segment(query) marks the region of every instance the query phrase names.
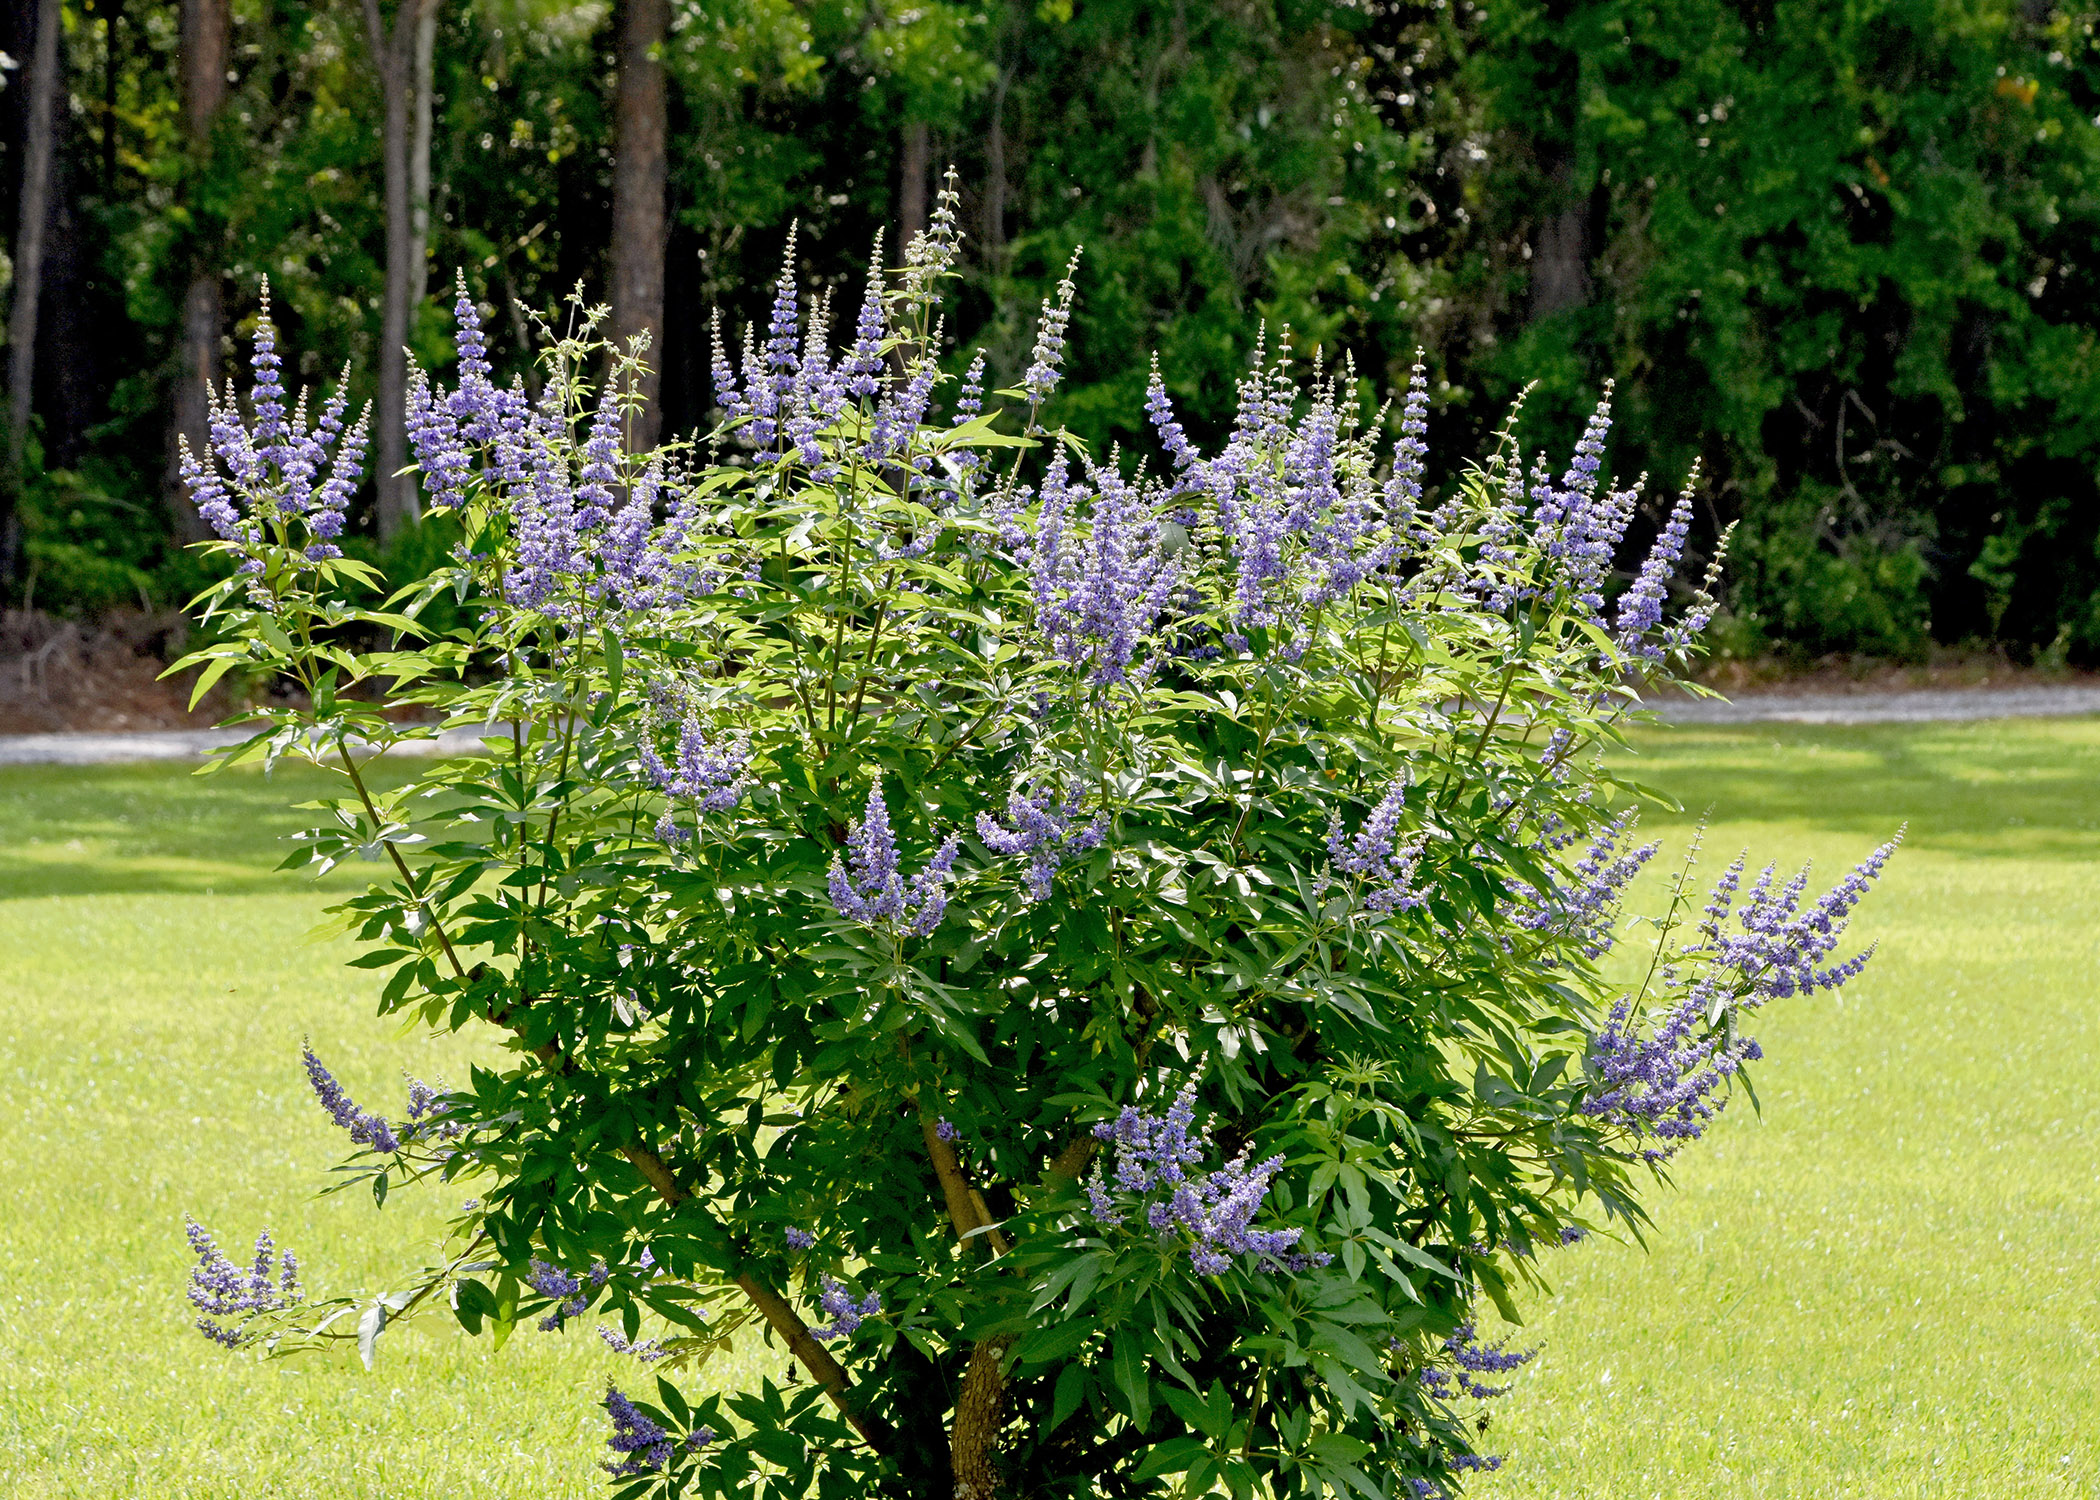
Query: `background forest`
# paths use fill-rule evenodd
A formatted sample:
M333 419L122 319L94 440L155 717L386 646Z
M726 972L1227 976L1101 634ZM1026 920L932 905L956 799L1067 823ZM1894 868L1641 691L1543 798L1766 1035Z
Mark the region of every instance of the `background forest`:
M1493 0L1486 6L1333 0L613 0L17 0L0 15L0 221L7 229L9 444L0 485L0 582L11 605L76 616L177 604L204 574L180 547L199 527L171 479L175 433L205 434L204 378L222 378L268 284L301 383L350 378L377 401L378 475L400 463L404 343L429 365L446 359L455 271L492 320L498 367L525 374L534 319L561 320L573 288L656 343L664 433L710 423L711 318L734 340L765 311L792 225L798 280L841 285L923 223L938 175L953 164L969 233L953 359L980 344L1005 385L1026 366L1036 310L1082 244L1069 380L1050 416L1095 443L1136 445L1151 351L1189 425L1209 436L1230 417L1234 380L1263 332L1305 358L1352 359L1369 404L1423 352L1443 458L1473 451L1527 383L1526 441L1565 449L1602 382L1616 381L1615 470L1704 471L1702 536L1739 520L1726 649L1919 657L1934 643L1986 645L2047 663L2100 661L2100 61L2093 10L2032 0ZM448 540L420 523L412 485L368 479L354 525L369 556L417 561Z

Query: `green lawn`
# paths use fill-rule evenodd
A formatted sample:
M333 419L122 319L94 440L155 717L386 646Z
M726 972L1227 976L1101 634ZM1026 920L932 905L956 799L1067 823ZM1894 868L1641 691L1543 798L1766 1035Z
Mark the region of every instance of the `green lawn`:
M1906 818L1912 839L1854 929L1884 951L1846 995L1777 1005L1761 1026L1763 1120L1741 1103L1678 1167L1678 1189L1660 1200L1651 1251L1596 1241L1553 1258L1558 1294L1525 1334L1545 1347L1496 1418L1511 1467L1474 1493L1494 1497L2091 1495L2099 1485L2100 1109L2092 980L2100 920L2100 721L1905 728L1690 731L1644 736L1634 774L1715 815L1708 851L1815 860L1831 878ZM13 1167L0 1212L0 1261L12 1270L0 1332L0 1492L13 1496L559 1497L592 1494L603 1419L591 1403L609 1373L633 1371L586 1336L522 1333L500 1354L445 1331L389 1333L375 1373L335 1364L263 1365L225 1355L188 1330L180 1224L187 1208L235 1245L266 1223L300 1252L315 1286L364 1287L429 1244L446 1203L311 1197L342 1143L306 1092L296 1055L305 1034L361 1097L397 1098L400 1068L458 1074L468 1051L405 1036L370 1015L369 981L338 966L345 948L301 943L323 899L295 877L267 874L305 780L247 774L202 783L168 768L0 771L1 1158ZM1678 846L1691 818L1649 818Z

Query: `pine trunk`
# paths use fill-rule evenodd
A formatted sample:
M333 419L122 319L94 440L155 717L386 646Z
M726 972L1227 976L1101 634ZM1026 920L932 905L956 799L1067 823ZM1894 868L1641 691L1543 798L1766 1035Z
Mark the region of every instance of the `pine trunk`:
M407 380L407 343L417 280L414 146L412 126L418 92L427 92L428 82L415 77L423 13L436 0L401 0L390 34L379 13L378 0L364 0L367 30L382 100L382 144L386 251L375 421L377 515L380 538L388 539L420 516L414 476L401 473L407 462L405 403ZM427 194L427 158L421 176Z
M623 0L618 21L611 266L611 335L616 348L624 352L633 338L646 337L648 369L641 383L642 406L630 419L629 442L634 452L653 448L660 432L667 231L667 87L661 53L669 32L669 0Z
M21 562L19 506L32 406L39 301L49 219L62 64L60 0L41 0L37 7L34 49L22 87L27 91L18 227L13 264L14 284L9 319L9 393L7 447L0 483L0 587L11 593Z
M901 256L927 227L927 190L930 167L930 144L928 127L923 121L908 121L904 130L899 196L899 230L898 250Z
M220 268L213 250L201 244L194 249L189 281L184 294L177 370L175 375L166 502L175 536L184 543L201 539L207 532L179 477L177 437L184 439L201 460L210 453L208 385L218 376L219 341L224 321ZM183 0L180 10L179 59L183 125L193 174L202 173L209 156L214 123L225 98L229 55L230 16L228 0Z

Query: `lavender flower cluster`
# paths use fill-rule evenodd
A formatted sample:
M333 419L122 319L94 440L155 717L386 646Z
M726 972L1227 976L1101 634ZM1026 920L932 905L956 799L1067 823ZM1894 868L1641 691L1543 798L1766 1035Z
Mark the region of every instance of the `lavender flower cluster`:
M1393 781L1354 837L1345 837L1337 814L1331 822L1326 841L1332 871L1357 878L1364 885L1364 907L1379 913L1403 912L1423 906L1427 895L1413 884L1426 846L1426 835L1418 833L1403 840L1399 833L1409 782L1404 776Z
M588 608L636 611L666 606L713 592L721 573L690 558L701 534L701 497L659 458L633 465L624 457L622 390L614 378L599 388L582 443L575 442L572 403L584 396L571 371L559 368L535 401L518 378L506 389L493 384L478 312L461 278L454 307L458 381L450 392L437 387L420 367L412 369L408 419L410 442L433 506L457 510L479 491L499 497L511 532L513 550L503 585L512 604L559 620L580 621Z
M1746 1063L1763 1055L1754 1038L1729 1041L1709 1029L1710 1008L1722 992L1718 981L1703 978L1664 1013L1651 1033L1643 1036L1636 1024L1631 1000L1616 1002L1604 1027L1593 1040L1588 1058L1593 1089L1582 1105L1586 1113L1632 1128L1638 1136L1662 1142L1643 1151L1649 1161L1663 1160L1687 1141L1698 1138L1725 1103L1718 1090Z
M1821 967L1841 940L1853 910L1882 872L1904 836L1900 829L1896 837L1876 849L1828 892L1804 909L1801 904L1811 869L1807 865L1782 887L1774 891L1775 866L1766 866L1733 914L1742 931L1729 931L1726 926L1746 862L1740 856L1719 880L1701 920L1702 945L1693 951L1739 972L1762 1000L1839 987L1861 972L1873 953L1871 949L1833 966Z
M383 1116L361 1109L308 1045L302 1046L302 1057L308 1080L318 1100L337 1126L347 1132L353 1142L385 1155L394 1153L417 1141L455 1139L465 1127L449 1117L449 1104L442 1090L417 1079L409 1081L406 1124L398 1130Z
M1638 818L1637 809L1628 808L1609 822L1593 839L1568 880L1555 885L1550 891L1540 892L1520 882L1512 882L1519 904L1514 917L1518 925L1535 933L1548 931L1576 940L1585 956L1595 960L1610 950L1614 940L1611 928L1630 883L1661 846L1655 842L1635 846L1628 837Z
M649 736L644 736L637 751L644 778L667 797L689 802L699 814L729 811L738 805L754 783L749 770L752 756L749 734L740 732L726 737L711 736L697 716L689 712L681 722L673 762L667 765ZM655 828L659 837L671 844L683 842L687 835L677 822L675 811L667 811Z
M669 1353L658 1340L629 1340L622 1331L609 1327L601 1326L598 1330L599 1337L614 1353L633 1357L640 1362L647 1363L665 1358Z
M1144 484L1127 482L1112 466L1085 465L1083 483L1073 483L1068 458L1061 452L1053 458L1042 486L1036 526L1018 556L1028 572L1038 628L1053 653L1068 663L1088 669L1088 680L1098 686L1143 679L1158 667L1158 657L1150 657L1133 672L1133 664L1183 582L1180 570L1164 549L1157 503Z
M1859 901L1884 869L1903 836L1877 848L1827 893L1804 908L1808 867L1775 891L1775 867L1767 866L1736 909L1745 860L1739 856L1718 879L1700 922L1698 940L1681 948L1660 977L1676 993L1645 1030L1631 998L1618 1001L1589 1048L1590 1089L1583 1110L1656 1142L1642 1152L1649 1161L1662 1161L1702 1132L1724 1106L1723 1086L1747 1063L1763 1055L1754 1039L1735 1034L1733 1020L1738 1013L1793 994L1836 989L1863 972L1873 948L1837 964L1826 964ZM1741 931L1729 929L1731 912Z
M832 861L828 883L829 898L844 919L899 936L925 937L937 928L946 910L946 888L961 842L950 835L918 874L905 879L878 777L871 789L862 818L849 837L847 859Z
M1469 1320L1442 1341L1442 1349L1452 1368L1426 1367L1419 1372L1420 1381L1439 1400L1450 1400L1461 1394L1476 1399L1493 1399L1508 1393L1509 1385L1489 1385L1480 1377L1512 1373L1536 1357L1538 1350L1510 1351L1507 1338L1490 1345L1480 1342L1475 1324Z
M402 1149L402 1139L384 1117L360 1109L308 1045L302 1047L302 1056L308 1078L318 1100L337 1126L347 1132L353 1142L383 1154L391 1154Z
M221 1252L206 1229L194 1219L185 1215L186 1237L198 1264L192 1268L188 1299L201 1315L195 1326L207 1337L232 1349L246 1342L245 1324L256 1315L291 1308L301 1300L296 1256L287 1248L279 1262L268 1229L259 1232L250 1264L245 1268L235 1264Z
M1096 1124L1093 1135L1111 1148L1085 1184L1091 1216L1102 1229L1119 1227L1128 1216L1117 1197L1142 1203L1145 1225L1163 1240L1182 1238L1193 1268L1206 1275L1223 1275L1241 1257L1260 1270L1298 1271L1330 1263L1331 1255L1295 1251L1303 1229L1259 1230L1251 1226L1284 1159L1278 1155L1251 1165L1246 1151L1221 1168L1198 1175L1187 1170L1205 1159L1208 1132L1194 1131L1195 1084L1189 1084L1159 1116L1126 1105L1115 1120Z
M1050 897L1055 872L1069 856L1100 847L1108 831L1105 814L1080 822L1084 799L1075 795L1064 796L1023 786L1011 792L1002 822L988 813L979 813L976 822L979 838L993 854L1029 857L1025 878L1028 901L1039 902Z
M681 1442L637 1408L630 1398L609 1383L602 1403L613 1426L607 1444L616 1458L601 1465L616 1479L660 1472L671 1462L681 1446L691 1452L714 1442L715 1435L709 1427L697 1427Z
M812 1329L811 1334L822 1342L849 1337L858 1330L865 1318L881 1312L880 1294L871 1292L856 1304L849 1289L835 1279L826 1276L822 1283L819 1305L832 1321Z
M582 1277L535 1257L529 1264L525 1280L539 1294L556 1304L538 1325L541 1331L553 1331L563 1326L568 1318L577 1316L586 1310L591 1293L604 1285L610 1278L610 1269L602 1262L595 1263Z
M179 473L200 515L220 539L235 543L250 554L244 570L257 571L263 566L256 554L270 525L300 520L310 538L304 554L311 562L342 556L335 542L343 528L347 506L360 481L369 428L369 405L345 433L348 370L310 425L304 390L288 412L266 280L251 353L253 423L243 421L230 387L211 393L210 455L201 459L180 438Z

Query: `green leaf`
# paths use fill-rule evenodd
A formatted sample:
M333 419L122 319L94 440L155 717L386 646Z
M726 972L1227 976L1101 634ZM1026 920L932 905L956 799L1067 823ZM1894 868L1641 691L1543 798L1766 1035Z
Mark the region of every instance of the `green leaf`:
M1037 1329L1022 1340L1017 1350L1017 1357L1023 1364L1048 1364L1062 1361L1083 1346L1099 1327L1094 1319L1083 1319Z
M1085 1366L1075 1363L1066 1365L1059 1375L1054 1392L1052 1416L1047 1430L1053 1431L1078 1410L1084 1399L1088 1378Z
M1143 1336L1132 1330L1126 1330L1117 1336L1114 1348L1113 1370L1115 1382L1125 1398L1134 1425L1142 1432L1150 1425L1151 1394L1147 1368L1147 1352Z
M387 1307L384 1299L375 1299L365 1310L360 1318L357 1330L357 1345L359 1354L365 1368L369 1371L373 1368L375 1344L387 1322Z

